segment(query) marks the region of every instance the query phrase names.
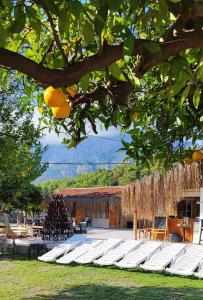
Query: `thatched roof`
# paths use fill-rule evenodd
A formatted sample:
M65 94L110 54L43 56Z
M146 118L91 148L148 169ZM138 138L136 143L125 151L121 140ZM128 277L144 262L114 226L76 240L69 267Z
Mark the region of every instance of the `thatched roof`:
M198 166L195 162L192 166L188 166L184 167L180 165L173 169L169 171L164 175L157 173L153 175L144 177L139 180L137 180L125 187L124 194L122 200L121 207L123 216L127 218L130 217L131 219L133 210L137 210L138 218L143 219L154 219L154 217L158 215L160 216L177 215L177 203L182 200L183 195L185 190L192 189L199 190L199 170Z

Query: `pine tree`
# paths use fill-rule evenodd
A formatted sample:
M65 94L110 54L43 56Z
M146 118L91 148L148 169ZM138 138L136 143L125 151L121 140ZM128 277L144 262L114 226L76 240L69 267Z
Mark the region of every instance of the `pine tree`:
M47 216L45 217L44 226L43 239L45 239L52 240L57 242L60 240L64 240L70 237L73 233L72 227L70 222L68 221L67 212L62 199L62 195L56 194L58 195L52 195L51 200L49 204L47 212Z

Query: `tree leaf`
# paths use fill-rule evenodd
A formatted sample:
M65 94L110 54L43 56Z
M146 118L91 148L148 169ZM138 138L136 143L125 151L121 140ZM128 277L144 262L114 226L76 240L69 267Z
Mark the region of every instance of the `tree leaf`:
M184 71L182 71L181 73L180 71L179 78L176 82L172 87L172 90L173 96L177 95L181 90L184 86L188 80L188 77L184 75L186 75Z
M89 74L87 74L81 78L80 83L82 89L84 93L88 90L89 84Z
M130 67L128 69L128 75L129 79L133 86L138 87L140 86L140 82L139 78L136 77L132 71Z
M143 45L149 52L156 53L161 51L161 49L159 45L160 44L158 44L155 42L144 42Z
M94 42L94 29L91 23L87 21L84 24L83 28L83 32L84 38L87 44L89 44L93 42Z
M95 18L94 27L97 34L100 34L103 29L106 22L108 11L108 7L107 5L103 5L98 11L96 16Z
M60 34L62 34L62 35L67 32L68 32L70 25L70 21L69 14L67 10L63 9L58 18L58 26Z
M24 11L24 7L22 3L17 3L14 8L14 15L15 19L13 23L10 28L11 32L16 33L17 33L21 32L24 28L26 20L25 12Z
M131 56L134 48L135 40L133 35L132 35L128 36L128 37L124 43L123 47L123 51L124 55Z
M123 74L119 68L119 66L115 63L114 63L108 67L109 70L114 77L119 80L123 81L127 81Z
M39 21L37 21L36 17L37 11L31 6L27 6L26 9L26 15L29 20L29 23L31 27L32 28L38 33L39 33L41 29L41 25Z
M118 11L122 2L121 0L106 0L108 6L110 10L114 11Z
M170 2L175 3L181 2L181 0L169 0Z
M191 86L192 85L188 85L188 87L187 85L183 92L181 97L181 101L180 105L182 108L183 104L188 96Z
M81 14L82 6L81 2L77 0L75 0L71 2L71 10L74 15L77 19L79 19Z
M198 68L197 75L197 79L199 79L202 83L203 81L203 64Z
M197 109L199 105L200 102L201 90L199 87L197 87L194 93L193 98L193 103L195 108Z

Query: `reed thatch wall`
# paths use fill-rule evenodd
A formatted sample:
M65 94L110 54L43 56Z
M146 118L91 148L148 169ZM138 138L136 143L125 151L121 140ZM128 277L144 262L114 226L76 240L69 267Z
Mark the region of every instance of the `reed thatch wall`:
M126 226L126 220L132 220L133 215L133 211L136 210L138 219L154 220L154 216L162 216L177 215L177 204L182 198L184 191L191 189L199 189L199 170L198 165L194 163L192 166L188 166L184 167L181 165L169 171L164 175L157 173L150 176L146 176L139 180L137 180L125 187L123 191L123 195L121 203L122 221L123 226Z

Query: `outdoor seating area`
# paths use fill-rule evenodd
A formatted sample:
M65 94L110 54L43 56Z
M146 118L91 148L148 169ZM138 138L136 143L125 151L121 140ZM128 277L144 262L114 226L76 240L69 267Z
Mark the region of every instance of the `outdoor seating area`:
M122 240L123 239L110 238L105 240L101 240L79 237L73 238L54 248L50 251L37 258L41 261L48 262L54 262L67 265L72 263L83 264L90 264L92 263L97 266L115 266L122 269L138 269L143 271L160 272L165 272L172 275L193 276L196 278L203 278L203 245L188 245L180 243L165 243L156 241Z

